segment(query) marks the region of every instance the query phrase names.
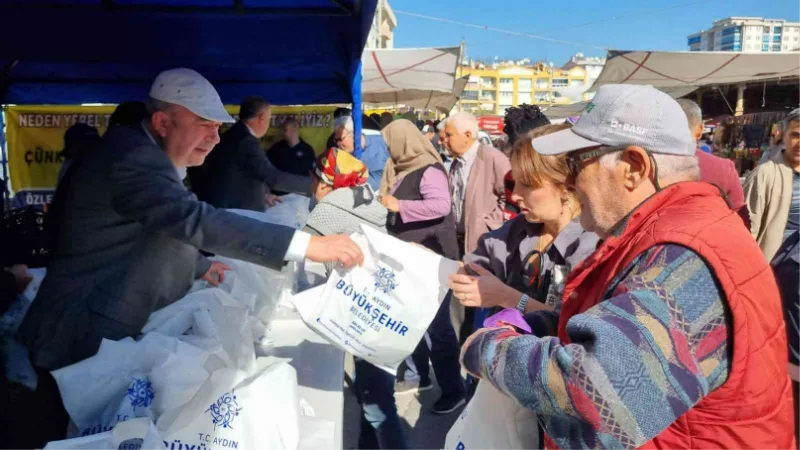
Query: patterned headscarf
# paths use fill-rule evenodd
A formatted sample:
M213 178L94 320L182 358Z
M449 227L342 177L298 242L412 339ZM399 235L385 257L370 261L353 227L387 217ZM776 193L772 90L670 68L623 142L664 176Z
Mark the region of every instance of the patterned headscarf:
M335 189L346 187L354 187L361 186L367 183L369 174L365 164L347 152L333 148L327 151L318 157L313 169L317 177L323 182L331 186Z

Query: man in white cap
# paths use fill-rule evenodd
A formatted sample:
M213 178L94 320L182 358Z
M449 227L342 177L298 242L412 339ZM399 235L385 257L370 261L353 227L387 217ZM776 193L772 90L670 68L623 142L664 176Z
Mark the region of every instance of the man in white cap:
M279 270L285 261L309 259L320 262L339 262L347 267L362 262L363 256L358 246L345 236L314 237L287 227L268 224L209 206L184 188L181 173L186 167L200 165L219 140L218 130L222 122L233 122L212 84L192 69L174 69L163 72L154 80L148 104L152 115L137 127L116 127L108 131L96 152L75 168L63 222L59 224L57 246L36 299L19 330L18 338L30 351L31 360L40 377L34 401L48 406L36 409L37 432L32 437L42 443L64 437L67 423L57 387L49 372L77 362L95 354L103 339L117 340L138 335L152 312L183 298L195 278L198 248Z
M792 403L786 367L787 347L779 295L770 268L737 214L730 209L715 186L699 182L695 147L684 112L670 96L649 86L609 85L600 88L573 128L532 140L534 149L544 155L563 155L582 206L581 225L603 239L596 252L573 270L565 284L562 310L556 313L536 313L524 318L513 310L506 313L498 328L481 330L471 336L462 349L462 361L466 369L538 413L547 435L547 448L793 448ZM523 328L533 329L535 335L522 335Z

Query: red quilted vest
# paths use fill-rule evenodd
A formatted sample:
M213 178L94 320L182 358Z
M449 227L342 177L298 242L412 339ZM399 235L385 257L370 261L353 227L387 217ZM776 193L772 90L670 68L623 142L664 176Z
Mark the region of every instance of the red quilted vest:
M603 301L614 277L639 255L656 245L677 244L688 248L700 255L709 265L720 284L733 316L733 353L731 371L725 383L702 400L642 448L677 449L738 449L795 448L792 402L787 366L788 354L780 296L770 267L740 217L727 206L716 187L706 183L686 182L669 186L644 202L631 215L622 235L610 238L591 256L573 270L565 285L562 310L557 334L564 343L570 343L565 331L568 320ZM554 442L547 437L547 448L555 448Z

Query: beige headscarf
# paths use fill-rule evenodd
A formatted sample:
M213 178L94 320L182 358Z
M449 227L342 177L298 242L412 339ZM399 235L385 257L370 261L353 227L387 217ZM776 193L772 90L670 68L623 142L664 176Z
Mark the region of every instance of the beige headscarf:
M394 121L381 131L389 149L390 157L386 162L380 187L380 195L387 195L398 181L417 169L438 163L442 164L441 158L430 142L413 123L405 119L399 119Z

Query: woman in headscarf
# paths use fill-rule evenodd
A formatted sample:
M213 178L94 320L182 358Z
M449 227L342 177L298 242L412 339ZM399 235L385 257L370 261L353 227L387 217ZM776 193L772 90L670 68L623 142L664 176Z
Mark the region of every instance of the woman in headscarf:
M305 231L315 235L349 234L358 231L362 223L386 232L387 210L376 200L376 195L368 184L368 170L362 162L343 150L329 149L317 159L312 170L312 202L316 202L307 221ZM401 424L394 397L394 376L362 359L355 358L354 388L361 407L361 418L358 448L366 449L385 448L400 449L407 448L406 436ZM325 278L331 273L333 266L327 264Z
M389 233L405 241L420 244L441 255L451 259L458 259L458 250L448 180L441 158L430 142L410 120L397 119L381 131L389 149L390 157L385 166L380 188L381 202L390 211L387 226ZM433 414L448 414L465 403L465 390L458 361L458 340L450 320L450 294L444 300L428 331L431 342L430 354L437 380L443 394L433 407ZM424 338L412 355L420 377L419 384L399 384L397 393L408 393L431 389L432 384L428 372L428 354Z
M312 192L314 205L306 225L306 231L312 234L322 236L326 235L349 234L358 231L361 223L365 223L386 233L387 209L378 202L375 194L368 184L369 173L364 163L343 150L330 149L317 158L312 170Z
M390 157L386 163L380 187L381 203L389 209L389 232L406 241L420 244L441 255L453 259L458 259L457 242L455 236L455 225L451 210L451 200L447 176L440 155L411 121L400 119L393 122L381 132L389 148Z

